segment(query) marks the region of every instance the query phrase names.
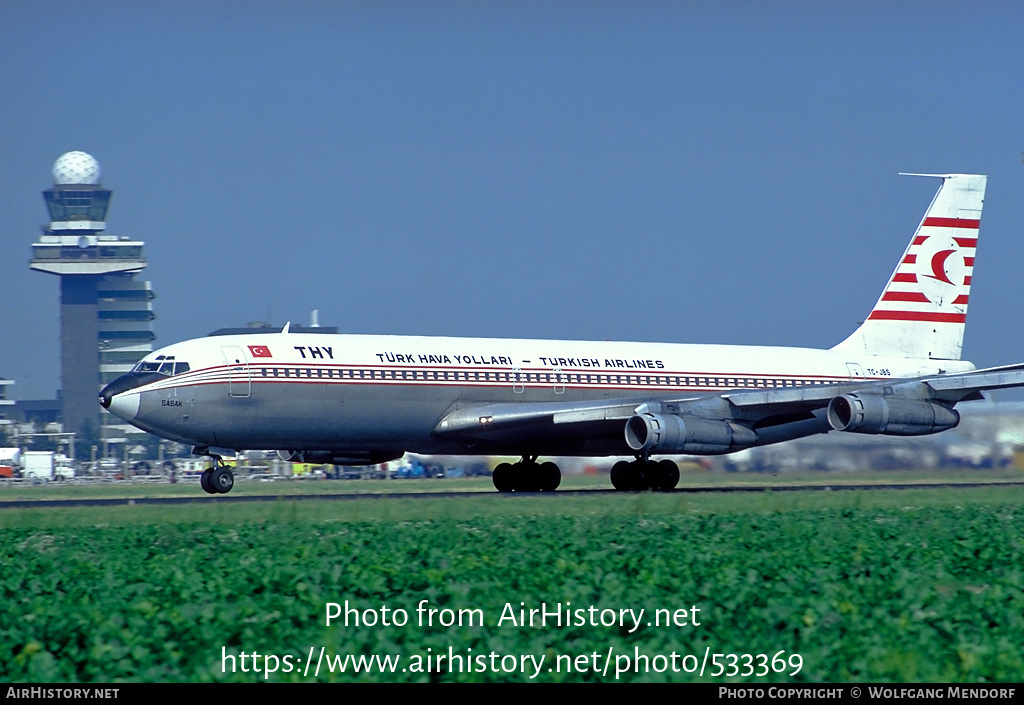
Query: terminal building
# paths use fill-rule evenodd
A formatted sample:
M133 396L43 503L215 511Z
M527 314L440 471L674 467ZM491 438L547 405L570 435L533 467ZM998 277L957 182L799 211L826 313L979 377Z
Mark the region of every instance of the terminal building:
M149 282L135 279L147 265L143 253L144 242L128 237L105 234L112 191L100 185L100 165L91 155L75 151L59 156L53 167L54 186L42 192L50 219L38 241L32 245L31 269L60 277L61 375L60 420L65 431L109 443L123 443L141 439L142 433L102 409L96 400L101 387L132 368L137 361L154 348L152 299L154 295Z

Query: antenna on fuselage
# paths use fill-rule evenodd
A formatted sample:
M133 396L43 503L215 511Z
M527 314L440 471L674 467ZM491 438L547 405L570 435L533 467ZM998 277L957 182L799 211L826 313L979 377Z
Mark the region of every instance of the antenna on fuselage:
M289 333L290 323L290 321L285 324L285 325L281 332L282 334L286 334Z

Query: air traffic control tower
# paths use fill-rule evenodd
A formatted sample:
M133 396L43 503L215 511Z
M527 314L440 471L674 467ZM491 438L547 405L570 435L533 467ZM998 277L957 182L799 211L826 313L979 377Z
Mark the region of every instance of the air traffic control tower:
M101 186L99 162L85 152L73 151L59 157L53 167L54 186L42 192L52 222L42 227L42 237L32 247L31 269L60 276L61 342L61 406L64 431L96 436L107 442L125 442L138 432L100 408L97 399L102 386L127 371L153 347L151 283L134 279L146 266L142 241L104 234L112 191Z

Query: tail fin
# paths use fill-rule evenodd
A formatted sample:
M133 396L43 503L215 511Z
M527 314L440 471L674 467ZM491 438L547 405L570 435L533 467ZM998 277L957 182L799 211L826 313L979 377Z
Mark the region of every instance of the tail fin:
M922 359L960 360L970 288L987 176L981 175L950 174L944 175L909 174L942 178L942 183L908 247L867 319L852 335L832 349L852 353Z

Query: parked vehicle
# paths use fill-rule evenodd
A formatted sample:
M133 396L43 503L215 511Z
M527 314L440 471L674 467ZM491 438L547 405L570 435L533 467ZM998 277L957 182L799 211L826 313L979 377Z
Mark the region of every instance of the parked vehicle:
M21 458L21 449L14 447L0 448L0 478L12 478L20 468Z
M71 479L76 475L71 461L66 455L49 451L26 451L21 454L21 460L20 475L26 479L56 480Z

